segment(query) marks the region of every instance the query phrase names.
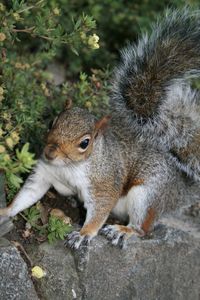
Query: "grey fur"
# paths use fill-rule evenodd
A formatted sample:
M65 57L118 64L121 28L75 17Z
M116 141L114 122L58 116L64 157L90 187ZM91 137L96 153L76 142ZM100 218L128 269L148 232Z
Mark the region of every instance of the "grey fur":
M128 227L147 233L155 219L159 217L163 212L174 210L187 203L187 195L193 193L193 188L200 183L195 183L193 179L200 180L200 104L198 92L192 90L186 80L189 77L199 76L200 64L200 13L186 10L172 12L161 22L154 27L154 31L150 37L145 36L139 41L137 46L130 46L123 53L123 59L116 72L111 101L111 121L107 127L108 117L98 121L86 110L78 108L67 109L59 115L48 135L47 142L42 160L38 162L33 175L28 178L24 186L10 206L0 210L0 215L12 216L38 201L51 186L64 195L78 194L87 209L87 216L83 227L80 232L76 232L70 235L67 244L71 247L78 248L90 240L98 231L105 222L111 211L120 218L129 220ZM85 150L80 152L80 143L86 134L90 142ZM119 232L118 237L114 240L114 244L119 243L121 235L127 234L125 229L117 227ZM194 201L200 198L195 192L193 196ZM116 236L116 227L113 227L112 235Z
M163 20L154 25L150 36L144 35L136 45L131 45L122 51L122 60L119 66L116 70L115 77L113 81L113 92L111 101L111 105L114 111L114 117L118 119L125 127L129 128L140 137L147 140L160 149L171 153L171 158L181 170L198 180L200 179L200 148L200 97L198 92L191 89L188 83L188 79L192 77L199 77L200 73L200 11L191 11L187 8L183 9L185 10L168 12Z

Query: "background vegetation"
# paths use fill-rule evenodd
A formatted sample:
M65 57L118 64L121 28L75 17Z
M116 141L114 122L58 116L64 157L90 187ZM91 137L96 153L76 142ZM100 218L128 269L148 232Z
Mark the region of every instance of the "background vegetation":
M5 172L7 181L7 196L8 200L12 199L25 178L23 174L29 172L36 161L32 153L36 153L36 158L41 150L49 123L61 109L65 100L71 98L76 105L85 107L97 114L101 114L102 110L106 108L108 101L111 71L119 57L119 49L126 45L129 41L135 41L139 33L150 29L151 22L168 7L180 7L186 4L196 7L200 4L200 0L136 0L132 1L128 0L38 0L6 0L0 2L0 169ZM58 70L64 71L60 82L55 82L55 65Z

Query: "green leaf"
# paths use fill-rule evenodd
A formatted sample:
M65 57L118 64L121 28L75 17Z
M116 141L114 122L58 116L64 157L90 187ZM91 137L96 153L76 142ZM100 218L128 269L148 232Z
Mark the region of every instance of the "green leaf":
M16 156L22 164L21 168L21 172L25 172L31 169L32 167L36 162L37 161L33 159L34 155L28 151L29 149L29 143L26 143L22 148L20 152L17 148L16 152Z
M64 223L62 220L54 216L50 216L49 218L48 233L48 239L50 243L54 242L55 240L59 239L63 240L65 237L67 233L71 232L72 228L72 226Z
M10 182L14 187L19 188L20 186L23 181L24 180L20 179L22 178L14 174L10 173L8 173L7 177Z

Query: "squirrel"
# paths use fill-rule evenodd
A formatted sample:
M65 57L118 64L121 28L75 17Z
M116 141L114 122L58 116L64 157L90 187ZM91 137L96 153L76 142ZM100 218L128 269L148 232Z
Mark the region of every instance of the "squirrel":
M165 212L169 212L181 206L185 193L191 194L192 190L188 180L194 181L198 186L200 178L200 97L198 92L191 88L189 79L198 77L200 72L200 12L186 9L171 11L154 26L150 35L145 35L134 45L130 45L122 51L122 60L114 72L113 86L110 98L110 115L98 119L85 109L73 107L71 101L67 104L64 110L56 117L48 134L43 153L33 171L11 204L6 208L0 209L0 216L13 217L18 213L36 203L52 186L60 193L67 196L77 194L87 210L86 220L80 231L74 231L67 236L66 243L69 247L76 249L88 244L93 237L97 235L100 230L114 245L122 245L131 235L144 236L152 230L156 220ZM127 225L107 225L103 227L111 212L124 221L128 221Z

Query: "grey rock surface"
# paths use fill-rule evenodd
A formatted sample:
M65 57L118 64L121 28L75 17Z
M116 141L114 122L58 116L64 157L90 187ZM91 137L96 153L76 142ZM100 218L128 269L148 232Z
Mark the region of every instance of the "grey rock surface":
M113 247L104 238L100 236L93 240L89 253L86 251L78 252L72 252L64 247L62 241L53 246L45 243L36 248L32 247L28 252L34 262L44 268L47 272L46 278L40 280L37 286L38 291L42 299L52 300L57 299L62 300L66 299L101 300L157 300L200 300L200 243L199 224L192 223L189 218L186 230L180 229L180 225L183 220L178 221L170 217L163 220L164 225L160 225L155 231L153 235L150 239L136 239L129 242L126 249L120 249Z
M28 250L29 255L34 263L34 265L37 265L43 268L46 273L45 277L41 279L36 281L35 283L40 299L53 300L57 299L61 300L80 299L82 292L79 286L79 277L77 272L73 254L65 249L62 242L58 242L57 244L53 245L47 244L49 243L44 243L36 247L31 244Z
M109 242L103 237L99 236L92 241L89 252L85 249L75 252L65 248L62 241L52 245L45 243L38 245L27 245L26 250L34 265L38 265L46 271L46 277L34 281L35 289L28 273L28 268L17 249L4 238L0 238L0 300L69 300L73 299L84 300L200 300L200 219L195 210L196 217L182 215L178 217L171 215L162 219L160 224L149 239L134 239L129 241L126 249L120 249L111 246ZM3 190L3 178L0 174L0 205L5 206L5 196ZM8 220L0 219L0 236L7 231L5 224L9 224Z
M0 300L37 300L39 299L35 290L32 282L30 277L28 273L27 265L26 264L20 255L17 249L13 246L5 239L1 237L0 242Z

